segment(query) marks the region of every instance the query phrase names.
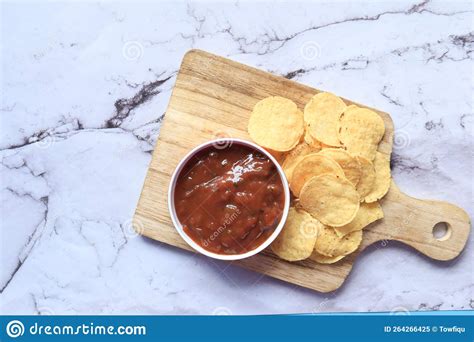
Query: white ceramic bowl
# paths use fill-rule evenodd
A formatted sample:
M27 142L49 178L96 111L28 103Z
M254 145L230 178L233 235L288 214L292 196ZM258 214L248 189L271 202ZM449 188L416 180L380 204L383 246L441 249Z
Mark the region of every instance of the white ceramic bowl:
M281 167L272 155L259 146L251 142L239 139L229 138L222 138L209 141L198 146L189 152L179 163L172 175L168 191L168 206L171 218L176 229L182 238L194 249L202 254L212 258L223 260L237 260L247 258L256 254L263 250L271 244L281 231L286 221L288 213L290 201L290 193L288 183ZM281 220L275 230L263 244L252 250L242 254L235 254L229 255L213 253L205 249L192 240L184 231L183 227L178 218L176 213L174 201L174 195L177 179L181 171L188 161L198 152L210 146L214 146L221 150L232 144L238 144L250 147L260 152L269 158L275 165L283 185L285 200L283 212Z

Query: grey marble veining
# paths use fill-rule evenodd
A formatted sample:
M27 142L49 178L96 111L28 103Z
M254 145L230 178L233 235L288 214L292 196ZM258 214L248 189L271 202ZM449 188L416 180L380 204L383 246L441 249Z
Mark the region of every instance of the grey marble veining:
M0 153L1 193L1 238L0 309L2 313L73 314L99 313L124 314L245 314L341 311L387 311L473 309L473 237L460 257L450 262L435 262L398 243L371 246L359 259L345 285L333 294L321 294L138 237L131 228L131 220L183 53L193 48L203 49L390 112L396 129L392 168L395 181L411 196L444 200L457 204L473 215L473 55L474 41L472 4L468 2L317 2L259 3L237 2L169 3L72 3L19 4L2 3L2 85Z

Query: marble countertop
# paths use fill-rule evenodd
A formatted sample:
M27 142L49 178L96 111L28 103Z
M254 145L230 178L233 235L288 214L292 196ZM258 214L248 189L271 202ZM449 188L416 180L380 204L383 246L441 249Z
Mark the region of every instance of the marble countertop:
M473 9L471 3L426 1L418 2L304 2L272 3L228 2L115 4L77 3L14 4L2 2L2 87L0 152L1 192L1 233L0 312L4 314L248 314L343 311L384 311L474 309L473 234L462 255L450 262L434 262L401 244L390 242L383 248L370 248L361 255L343 288L331 294L317 293L183 251L135 235L130 224L181 60L187 50L198 47L389 112L396 126L395 147L392 162L394 179L404 191L416 197L446 200L462 207L473 216Z

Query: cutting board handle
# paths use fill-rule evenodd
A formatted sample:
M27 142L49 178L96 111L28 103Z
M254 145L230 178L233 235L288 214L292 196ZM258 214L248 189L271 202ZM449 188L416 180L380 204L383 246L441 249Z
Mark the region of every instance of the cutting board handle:
M385 224L390 225L388 240L398 240L413 247L422 253L436 260L450 260L458 256L463 249L467 241L471 227L470 219L467 213L462 209L452 204L440 201L422 200L413 198L401 192L393 181L389 192L381 202L383 209L391 214L386 218ZM445 225L446 231L443 237L435 236L434 231L435 225Z

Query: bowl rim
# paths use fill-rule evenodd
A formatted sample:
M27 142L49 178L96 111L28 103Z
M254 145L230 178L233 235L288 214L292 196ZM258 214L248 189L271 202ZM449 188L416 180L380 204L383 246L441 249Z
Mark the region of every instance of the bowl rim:
M207 141L195 147L183 157L176 167L172 175L168 189L168 208L171 219L175 228L181 237L185 240L188 245L198 252L212 258L222 260L238 260L247 258L257 254L266 248L274 241L281 231L286 222L289 210L290 200L290 192L288 182L282 168L275 158L267 150L252 142L247 140L236 138L219 138ZM240 254L220 254L209 251L205 249L194 241L185 233L176 213L174 199L174 192L179 174L188 161L198 152L210 146L215 146L221 149L230 146L235 143L243 145L254 149L260 152L269 158L275 166L282 182L285 196L285 201L281 219L274 231L263 243L253 250Z

